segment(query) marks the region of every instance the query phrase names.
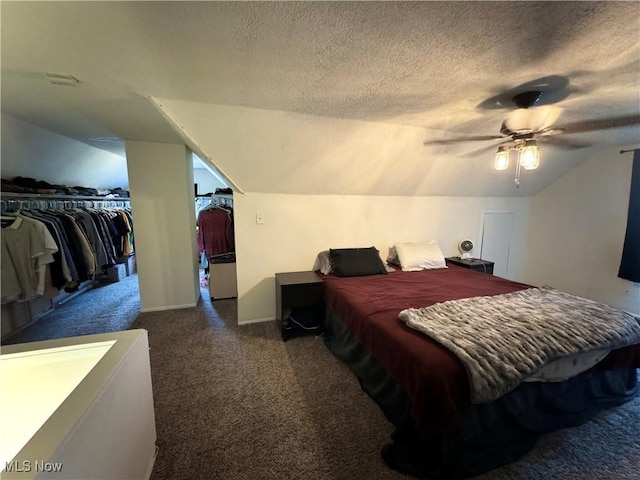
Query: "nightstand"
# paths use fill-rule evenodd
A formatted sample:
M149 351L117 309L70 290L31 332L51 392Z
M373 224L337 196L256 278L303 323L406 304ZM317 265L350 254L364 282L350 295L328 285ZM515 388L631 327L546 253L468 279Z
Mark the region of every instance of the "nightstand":
M451 264L463 267L469 269L477 271L482 273L493 274L494 262L489 261L480 259L473 258L469 259L461 259L458 257L448 257L445 259L447 264Z
M275 273L276 289L276 318L280 325L282 337L285 342L293 334L306 333L320 333L322 329L324 312L323 281L312 271ZM317 326L312 328L302 326L289 320L289 316L294 311L299 312L307 317L311 315Z

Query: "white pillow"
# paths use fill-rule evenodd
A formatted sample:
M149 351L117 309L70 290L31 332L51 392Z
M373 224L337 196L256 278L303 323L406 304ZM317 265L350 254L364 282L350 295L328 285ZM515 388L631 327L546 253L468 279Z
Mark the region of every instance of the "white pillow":
M327 275L332 272L332 267L330 259L329 250L325 250L320 252L317 256L313 269L314 271L319 269L322 274Z
M447 268L443 253L437 242L432 240L427 242L413 243L395 244L394 247L400 265L403 271L417 271L427 269Z

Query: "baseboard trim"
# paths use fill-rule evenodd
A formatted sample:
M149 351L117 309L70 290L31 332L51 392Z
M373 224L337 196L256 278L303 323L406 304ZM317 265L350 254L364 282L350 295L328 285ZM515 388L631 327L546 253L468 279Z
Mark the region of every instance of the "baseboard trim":
M193 308L197 306L197 302L195 303L180 305L162 307L142 308L141 307L140 312L143 313L162 311L174 310L188 308Z
M240 321L239 319L238 324L239 325L243 325L247 324L260 323L266 322L273 321L275 320L275 316L273 317L268 317L264 318L252 319Z

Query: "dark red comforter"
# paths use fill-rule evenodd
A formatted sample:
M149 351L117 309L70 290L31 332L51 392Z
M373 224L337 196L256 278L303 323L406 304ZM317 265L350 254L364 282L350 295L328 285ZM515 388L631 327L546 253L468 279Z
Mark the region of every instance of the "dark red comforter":
M347 326L361 344L365 346L382 365L393 379L402 386L411 400L412 414L420 431L436 434L444 433L460 426L464 412L470 404L469 385L464 367L455 355L445 347L425 335L406 326L398 317L400 310L427 306L444 301L469 297L502 294L530 288L528 285L454 266L444 269L426 270L415 272L403 272L399 270L386 275L342 278L331 275L321 276L325 281L325 303ZM612 352L601 364L610 368L619 364L640 367L640 344Z

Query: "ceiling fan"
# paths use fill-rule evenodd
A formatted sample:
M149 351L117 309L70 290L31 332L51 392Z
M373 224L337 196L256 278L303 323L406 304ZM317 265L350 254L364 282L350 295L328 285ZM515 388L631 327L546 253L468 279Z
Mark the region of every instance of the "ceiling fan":
M474 142L496 140L500 141L473 153L477 154L485 150L492 149L501 144L510 142L519 143L529 140L539 140L561 148L575 149L590 147L589 143L575 141L564 137L556 138L560 135L583 133L599 130L616 128L640 124L640 115L635 114L617 117L579 121L559 126L552 126L552 122L557 118L560 110L556 108L551 115L548 107L537 107L541 109L546 108L545 113L534 117L530 115L511 115L503 121L498 135L464 136L454 138L431 140L424 142L425 145L450 145L462 142ZM543 92L539 90L516 93L512 98L513 105L517 106L516 114L520 111L537 105L544 96ZM531 127L525 127L527 119L533 124L538 124Z
M555 126L554 123L561 111L558 107L550 106L551 101L541 102L546 96L542 89L521 91L512 95L510 101L516 109L503 121L498 135L464 136L455 138L424 141L424 145L450 145L465 142L474 142L491 141L489 145L466 155L477 155L489 150L497 149L494 166L496 170L503 170L509 167L509 151L515 150L519 153L515 182L516 187L519 186L520 167L531 170L539 167L538 142L565 149L574 149L590 147L590 143L569 139L566 135L623 127L640 124L640 115L636 114L598 119L592 119ZM509 105L504 95L499 95L479 105L483 108L503 108ZM538 107L541 103L548 105Z

